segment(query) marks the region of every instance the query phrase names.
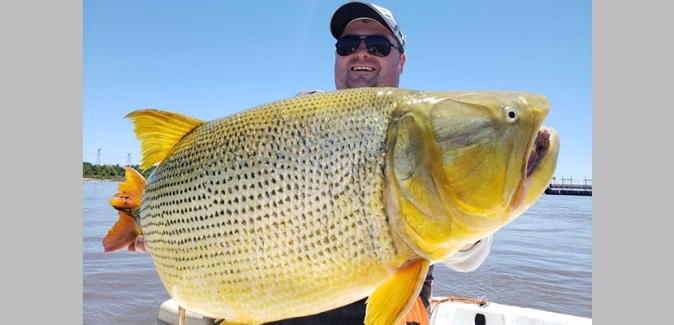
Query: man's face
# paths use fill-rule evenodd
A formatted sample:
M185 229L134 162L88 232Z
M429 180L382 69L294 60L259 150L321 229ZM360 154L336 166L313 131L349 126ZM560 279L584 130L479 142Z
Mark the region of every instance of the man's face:
M397 49L392 48L388 56L381 57L368 53L364 41L361 41L356 51L348 56L341 56L335 53L335 81L336 89L342 89L364 87L398 87L399 83L399 76L402 74L406 56L405 52L401 54ZM369 19L359 19L347 25L340 37L351 35L358 35L362 36L373 35L378 35L386 37L393 45L399 46L395 39L386 28L376 21Z

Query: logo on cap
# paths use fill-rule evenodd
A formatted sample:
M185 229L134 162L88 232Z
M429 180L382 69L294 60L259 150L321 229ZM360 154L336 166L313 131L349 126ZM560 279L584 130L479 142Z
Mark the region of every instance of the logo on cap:
M404 47L405 45L405 38L397 23L397 22L394 18L392 13L387 9L374 4L370 5L377 10L381 14L383 18L385 18L391 29L394 34L399 41L401 46Z

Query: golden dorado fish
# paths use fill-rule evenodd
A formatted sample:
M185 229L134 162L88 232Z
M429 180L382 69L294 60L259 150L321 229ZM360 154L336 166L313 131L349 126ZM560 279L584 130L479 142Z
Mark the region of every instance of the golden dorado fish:
M103 241L106 253L122 249L143 238L166 290L179 306L193 312L230 323L257 324L324 312L368 297L365 324L397 324L415 302L430 264L445 260L459 249L497 231L529 208L541 196L550 181L557 163L559 140L554 129L541 126L550 109L545 96L522 92L424 92L394 88L359 88L295 97L266 104L220 119L206 122L178 114L149 109L129 113L142 149L141 169L157 166L146 182L136 171L127 167L127 177L110 203L119 210L120 219Z

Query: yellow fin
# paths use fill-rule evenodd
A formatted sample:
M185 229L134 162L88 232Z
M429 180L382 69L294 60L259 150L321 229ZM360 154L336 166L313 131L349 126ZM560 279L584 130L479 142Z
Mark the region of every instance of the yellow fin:
M176 113L150 109L133 111L124 117L131 119L135 126L134 131L137 139L141 141L141 161L140 168L146 170L165 159L174 147L183 136L196 127L205 122L200 120Z
M368 299L367 303L365 321L365 325L379 325L398 324L413 305L418 296L426 276L430 263L427 259L421 259L410 263L400 268L388 279L373 292Z

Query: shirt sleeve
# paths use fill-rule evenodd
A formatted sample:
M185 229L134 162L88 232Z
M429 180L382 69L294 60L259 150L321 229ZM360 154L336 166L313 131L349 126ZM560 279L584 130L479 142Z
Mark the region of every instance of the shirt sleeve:
M471 272L478 268L485 260L491 251L493 240L493 235L484 238L473 244L467 245L444 261L443 262L446 266L455 271L460 272Z

